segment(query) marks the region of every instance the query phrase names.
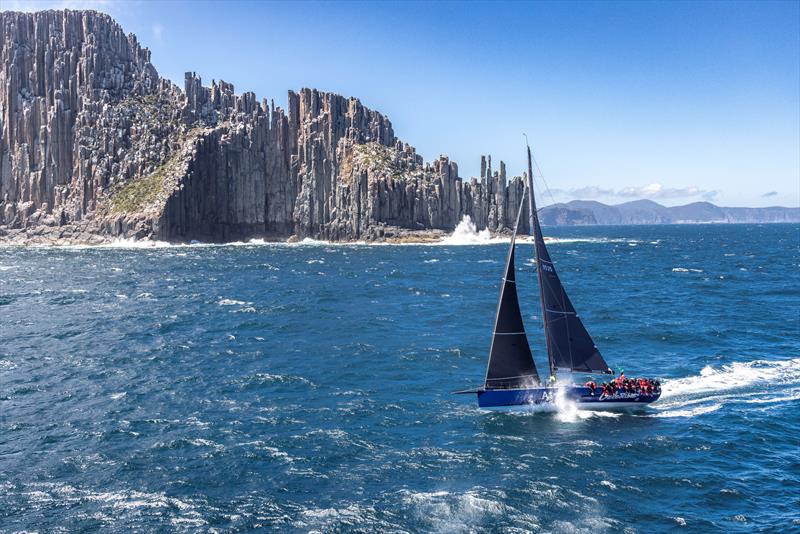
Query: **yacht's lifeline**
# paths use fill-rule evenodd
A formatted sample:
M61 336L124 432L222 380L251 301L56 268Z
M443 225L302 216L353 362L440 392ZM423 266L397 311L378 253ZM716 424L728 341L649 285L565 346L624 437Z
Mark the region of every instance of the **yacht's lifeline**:
M530 227L533 235L543 321L550 371L549 385L542 386L531 352L521 315L515 281L515 240L523 205L521 202L510 244L497 309L495 323L484 385L480 389L460 391L456 393L476 393L480 408L499 410L527 410L540 406L553 405L562 398L575 403L582 409L610 409L642 407L658 399L661 393L658 382L650 380L623 381L623 376L609 382L608 387L590 387L594 382L584 386L573 384L572 373L613 375L576 312L561 283L544 242L538 218L532 184L531 152L528 147L528 179L526 188L530 217Z

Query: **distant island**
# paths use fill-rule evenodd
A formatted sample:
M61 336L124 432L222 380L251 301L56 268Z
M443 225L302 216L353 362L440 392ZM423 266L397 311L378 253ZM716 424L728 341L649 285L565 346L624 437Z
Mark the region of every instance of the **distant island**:
M255 238L284 241L308 238L347 241L414 241L440 239L468 216L479 231L508 232L521 201L525 181L522 176L508 177L504 162L493 168L491 156L482 156L480 177L462 178L457 164L444 155L426 164L414 148L396 137L390 119L353 98L306 88L289 92L285 110L251 92L235 94L233 85L221 80L205 86L195 72L186 72L183 89L160 76L150 61L150 51L109 16L95 11L54 10L31 13L4 11L0 16L0 243L97 244L123 238L186 242L192 240L222 242ZM655 222L774 222L798 219L796 210L699 207L665 208L654 203L611 206L576 201L543 209L544 224L635 224ZM522 216L523 231L527 231L527 213Z
M650 200L637 200L615 205L609 205L596 201L574 200L569 202L553 204L540 209L540 217L543 224L552 226L599 225L683 224L692 223L800 223L800 208L774 207L755 208L735 207L720 207L708 202L697 202L679 206L667 207Z

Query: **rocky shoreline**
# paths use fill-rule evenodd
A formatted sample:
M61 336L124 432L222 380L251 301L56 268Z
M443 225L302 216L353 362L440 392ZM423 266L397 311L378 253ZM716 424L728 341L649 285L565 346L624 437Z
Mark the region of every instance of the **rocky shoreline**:
M84 226L72 225L62 227L44 226L37 226L21 229L0 228L0 246L95 246L128 243L145 246L149 244L156 245L165 242L146 237L142 238L117 236L102 232L88 224ZM385 227L383 234L370 239L356 242L368 244L429 244L442 242L451 234L441 230L411 230L394 227ZM286 238L278 238L267 236L255 236L246 241L284 243L297 243L303 240L293 236ZM169 244L189 244L190 242L173 241ZM192 241L191 243L216 244L221 243ZM495 237L508 234L496 234Z
M237 95L232 84L214 80L206 87L197 73L187 71L182 89L160 76L151 62L150 51L109 16L95 11L58 10L32 13L0 12L0 169L0 241L20 243L95 243L126 239L178 242L226 242L260 238L270 240L311 239L337 241L425 241L450 232L468 215L480 231L507 232L519 207L525 182L522 176L508 177L503 161L494 167L490 156L481 156L481 177L461 178L457 164L443 155L426 164L413 147L397 138L388 117L363 105L358 99L306 88L288 92L286 110L248 91Z

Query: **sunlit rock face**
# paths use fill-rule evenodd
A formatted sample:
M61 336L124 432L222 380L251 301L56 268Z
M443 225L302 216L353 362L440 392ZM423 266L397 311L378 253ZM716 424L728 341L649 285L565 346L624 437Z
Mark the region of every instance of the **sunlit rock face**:
M183 89L160 77L150 61L150 52L105 13L66 10L31 13L0 12L0 239L94 242L121 236L178 241L192 240L223 241L261 237L276 239L312 237L335 240L379 240L415 231L451 230L468 214L480 230L501 231L512 227L524 187L522 178L507 179L504 163L494 172L490 158L482 157L480 180L459 178L457 164L442 156L427 165L411 146L396 138L389 118L362 105L360 100L310 89L289 92L286 111L250 92L237 95L229 82L213 81L206 87L196 73L186 73Z

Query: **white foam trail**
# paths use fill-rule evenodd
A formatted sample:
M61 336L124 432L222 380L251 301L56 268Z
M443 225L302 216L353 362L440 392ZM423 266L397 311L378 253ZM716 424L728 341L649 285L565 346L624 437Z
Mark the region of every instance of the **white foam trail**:
M790 402L800 399L800 391L795 387L785 390L786 386L796 386L800 381L800 358L777 361L757 360L749 362L736 362L717 369L709 365L702 369L700 375L664 381L662 397L654 407L660 411L655 417L691 417L716 411L728 402L740 402L750 404L766 404Z
M750 404L769 404L776 403L789 402L797 400L800 400L800 392L795 391L786 396L773 397L765 398L761 398L746 400L743 402Z
M724 365L718 370L709 365L702 369L699 376L693 376L677 379L665 380L662 387L662 399L673 397L690 396L699 393L722 391L742 388L759 384L783 384L800 382L800 358L778 361L757 360L749 362L736 362L732 364Z
M719 404L713 404L711 405L701 406L685 410L671 410L655 414L656 417L665 417L669 418L674 417L691 417L716 411L723 405Z

